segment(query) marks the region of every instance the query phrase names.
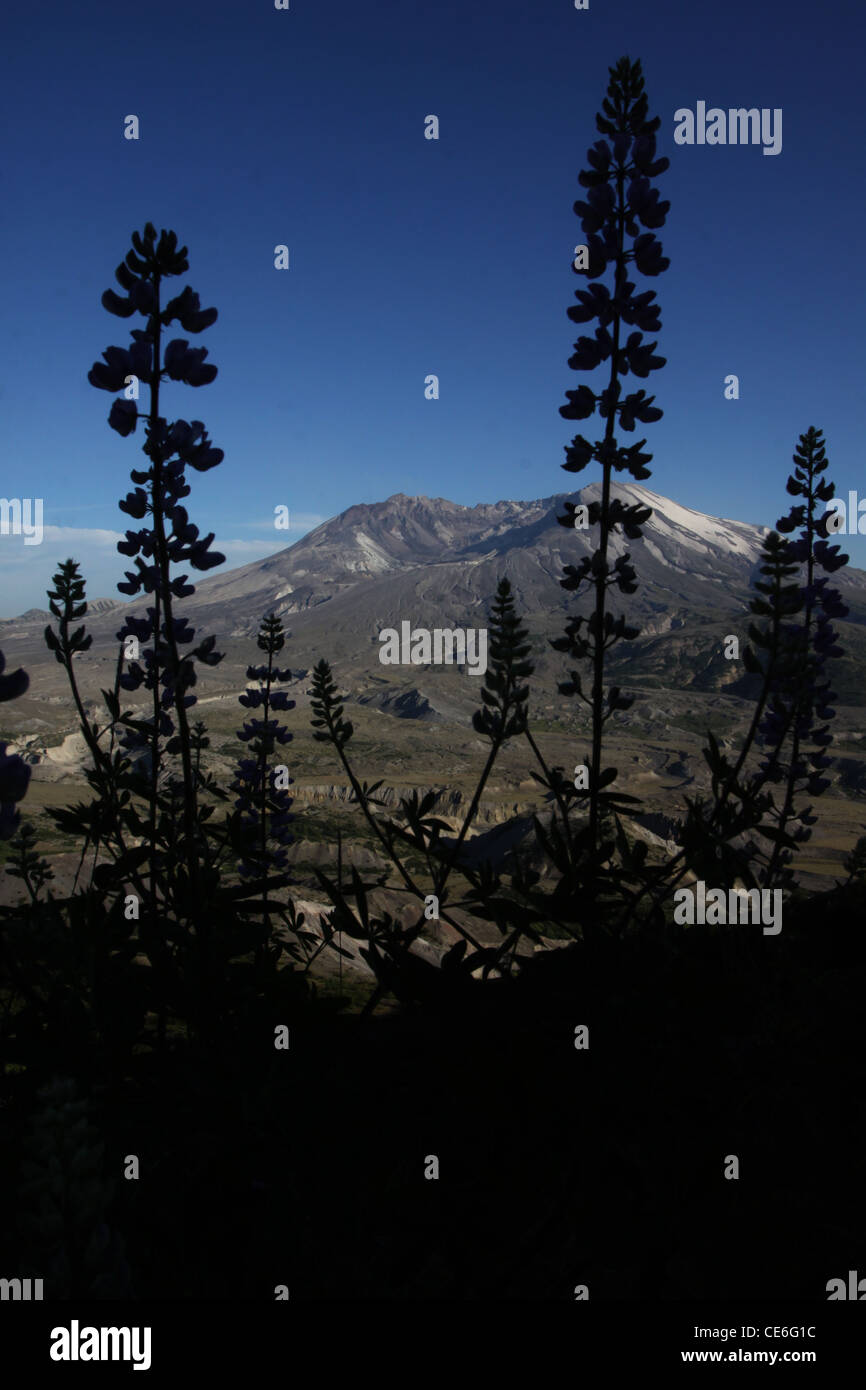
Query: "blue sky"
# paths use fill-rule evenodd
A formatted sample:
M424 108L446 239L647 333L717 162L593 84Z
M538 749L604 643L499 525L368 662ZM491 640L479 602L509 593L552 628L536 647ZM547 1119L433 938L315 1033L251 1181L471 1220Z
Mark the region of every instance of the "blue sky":
M44 499L43 544L0 535L0 617L40 605L58 559L81 558L91 597L112 595L127 563L113 547L128 521L116 508L142 458L140 436L122 440L105 422L113 397L88 385L87 372L108 344L128 345L128 327L99 304L134 229L172 227L190 251L188 282L220 319L192 345L205 345L220 374L210 387L168 386L162 398L168 418L202 419L226 460L207 475L192 474L191 516L235 565L266 555L342 509L404 491L465 503L545 496L596 480L594 466L574 479L559 467L576 429L557 414L566 392L586 380L566 367L578 329L565 316L578 283L569 266L580 227L572 209L610 67L622 54L641 59L661 152L672 160L657 186L672 206L661 236L671 269L639 287L656 289L663 313L658 349L668 364L647 383L666 415L643 430L653 455L651 489L709 513L771 525L787 505L784 486L797 436L812 424L824 429L837 494L866 487L860 444L864 429L862 9L858 3L736 0L713 8L677 0L592 0L586 12L566 0L465 0L424 6L413 0L292 0L289 12L263 0L155 0L146 8L52 2L5 16L0 34L0 122L5 133L0 216L5 344L0 392L1 495ZM675 146L674 111L697 104L783 109L782 153L765 157L760 146ZM845 539L852 561L866 567L866 537ZM274 532L273 508L289 507L293 532ZM290 270L274 270L275 244L290 246ZM725 374L739 375L740 400L723 399ZM426 374L440 376L440 400L424 400ZM424 116L439 116L440 140L424 140ZM123 139L123 118L139 116L140 140Z

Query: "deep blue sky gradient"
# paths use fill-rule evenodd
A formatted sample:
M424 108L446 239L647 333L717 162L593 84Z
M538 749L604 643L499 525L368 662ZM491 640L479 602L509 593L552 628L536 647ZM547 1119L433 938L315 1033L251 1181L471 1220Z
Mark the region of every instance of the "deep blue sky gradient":
M124 441L106 426L112 396L89 386L86 372L108 344L127 345L130 326L100 306L133 229L173 227L190 252L188 282L220 319L192 345L205 345L220 374L210 387L168 386L161 399L167 417L202 418L226 461L207 475L192 474L191 516L236 565L272 552L348 506L403 492L464 502L542 497L596 480L594 465L576 478L561 471L563 447L579 428L558 416L565 392L586 380L566 367L578 329L565 316L579 282L569 267L580 228L572 209L610 67L623 53L642 60L652 114L662 116L658 150L672 160L657 186L673 206L661 236L671 269L639 288L656 288L663 312L659 348L669 364L646 383L666 415L622 442L648 437L654 490L712 514L771 525L789 505L783 489L797 435L813 424L824 429L837 493L866 486L861 449L864 428L863 273L863 9L855 0L688 3L684 0L595 0L581 13L567 0L472 0L424 5L412 0L293 0L287 13L262 0L157 0L145 7L53 2L7 15L0 31L0 123L4 132L0 230L5 348L0 393L1 495L44 498L46 534L41 547L0 536L0 617L42 605L54 564L69 553L82 560L91 596L112 595L126 565L107 535L131 524L116 508L142 458L140 434ZM674 110L701 100L722 107L783 108L783 150L773 158L757 147L675 146ZM295 530L273 532L276 504L289 506ZM866 537L845 540L854 563L866 566ZM123 116L140 116L141 140L123 139ZM724 400L723 377L739 374L741 400ZM290 246L291 270L273 269L273 247ZM424 376L439 374L441 400L424 400ZM440 116L441 140L423 139L426 114Z

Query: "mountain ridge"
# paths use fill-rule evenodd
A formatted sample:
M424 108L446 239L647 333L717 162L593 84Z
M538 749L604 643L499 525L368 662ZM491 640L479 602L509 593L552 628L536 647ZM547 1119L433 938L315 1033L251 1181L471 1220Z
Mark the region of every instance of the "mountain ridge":
M530 629L538 678L550 692L564 677L564 659L551 651L548 639L560 635L569 616L589 600L562 589L563 567L594 551L598 528L582 531L559 525L565 502L588 503L601 497L600 482L575 492L554 494L526 502L510 500L470 505L397 493L379 503L357 503L289 545L260 560L194 580L197 589L181 606L199 634L213 633L227 656L225 665L199 675L209 692L238 671L266 613L275 612L290 633L291 666L307 671L324 655L360 697L373 695L380 707L409 714L438 704L450 714L464 699L464 682L445 692L446 671L433 668L422 688L416 689L420 671L380 666L378 633L406 621L427 629L484 627L499 579L509 578L517 607ZM611 608L625 613L640 629L639 638L612 653L611 671L636 681L720 689L737 685L739 664L722 659L722 638L732 631L747 640L753 582L768 527L712 516L686 508L636 483L613 481L612 493L626 503L640 503L653 509L639 541L612 536L608 551L612 560L628 549L640 584L634 596L611 595ZM8 659L46 661L42 629L46 617L34 611L0 624L0 643L8 643ZM866 573L846 567L833 576L851 609L846 630L861 629L851 655L866 658ZM121 607L86 615L96 650L113 642ZM141 613L149 601L141 594L129 607ZM856 688L853 667L845 689Z

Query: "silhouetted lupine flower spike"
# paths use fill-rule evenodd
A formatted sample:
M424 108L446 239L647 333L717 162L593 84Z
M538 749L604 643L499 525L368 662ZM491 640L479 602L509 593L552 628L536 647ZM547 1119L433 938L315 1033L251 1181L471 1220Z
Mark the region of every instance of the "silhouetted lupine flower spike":
M750 887L756 883L751 864L765 862L767 857L756 842L743 843L744 837L760 829L772 811L773 801L762 776L746 774L746 767L785 657L783 622L800 609L801 599L796 581L797 565L791 561L786 540L773 530L763 540L759 573L763 576L752 584L757 593L750 602L750 611L764 622L750 624L748 631L752 645L744 647L743 662L748 673L761 676L761 685L750 726L743 740L737 760L732 764L711 733L704 754L711 776L711 799L685 797L687 813L679 834L685 861L696 875L730 887L740 878Z
M213 448L201 420L168 422L159 412L160 385L164 379L197 387L215 380L217 368L205 362L206 348L190 348L187 338L170 339L160 363L161 332L177 319L185 332L198 334L216 321L216 309L201 310L199 297L188 287L163 306L161 300L162 281L188 271L187 249L178 249L176 233L146 224L143 234L132 233L132 248L115 273L126 299L110 288L102 297L104 308L123 319L141 313L147 326L132 331L129 348L109 347L87 376L94 387L125 396L113 404L108 423L123 437L135 432L139 416L138 393L141 383L150 387L150 409L146 417L143 449L150 466L131 473L135 487L119 505L133 520L151 519L151 525L127 532L118 552L136 561L119 590L132 597L142 592L155 597L146 620L128 618L118 637L122 642L128 635L151 644L120 678L124 689L148 688L154 705L150 721L127 731L124 748L132 754L149 741L152 763L151 826L154 835L160 736L171 739L167 751L180 754L183 770L183 814L187 863L191 884L198 880L198 855L206 849L200 831L188 711L195 703L196 662L214 666L222 659L211 636L181 655L180 646L193 643L194 630L174 618L173 601L195 592L185 574L172 575L172 567L182 565L204 572L224 562L225 556L210 549L214 533L201 537L181 500L190 495L184 468L206 471L222 461L223 451ZM172 708L177 720L177 734L167 712Z
M291 680L291 670L274 667L273 658L285 645L285 636L281 621L273 613L263 618L256 644L268 655L267 664L247 667L247 679L259 681L258 688L247 689L238 699L244 708L262 708L264 719L251 719L238 733L239 740L248 744L253 756L239 760L233 791L238 794L235 803L246 846L238 868L242 878L265 877L271 869L284 869L288 863L286 848L294 839L288 827L294 818L289 811L293 799L287 790L292 778L280 773L280 767L269 767L269 761L278 745L286 745L294 736L279 722L268 717L272 710L287 711L295 708L295 701L272 689L274 682ZM265 911L265 936L268 930L267 890L263 887L263 904Z
M668 167L668 159L655 157L655 139L661 118L650 119L640 63L623 58L610 71L609 89L595 123L602 137L588 150L588 166L578 178L588 195L573 205L584 232L572 268L588 281L596 281L611 268L612 285L594 284L576 292L577 305L567 311L572 323L597 322L594 337L579 336L568 367L585 374L607 363L608 383L598 391L584 384L566 394L569 403L559 409L565 420L585 420L597 410L606 423L603 437L593 443L579 433L566 449L565 471L581 472L594 458L602 467L601 498L566 504L566 515L557 519L565 527L600 528L595 553L564 569L563 588L576 592L585 584L595 592L594 613L571 620L563 638L552 642L555 649L592 662L593 676L590 697L584 697L577 672L559 689L588 701L592 711L592 751L588 758L590 855L595 857L601 826L601 786L617 777L615 769L602 770L602 730L608 716L632 703L618 691L604 694L605 654L617 641L637 638L640 629L627 626L623 617L612 620L606 610L606 591L613 586L628 596L638 587L627 551L612 568L608 562L608 544L618 527L628 539L639 539L652 510L638 503L627 505L611 496L612 472L627 470L638 482L650 477L643 441L621 448L615 438L616 421L625 432L661 418L662 412L642 389L622 395L622 381L629 373L642 380L666 363L655 354L656 342L646 343L643 336L661 328L654 291L637 292L628 270L656 277L670 265L652 231L663 226L670 204L661 201L649 182Z
M311 723L315 729L314 740L321 742L333 741L338 750L344 748L351 738L354 730L351 722L343 719L344 709L339 700L338 689L333 679L329 664L323 659L316 664L313 673L313 692L311 702L313 716Z
M527 642L528 632L517 615L509 581L503 578L499 583L491 612L489 635L489 670L480 694L484 705L473 717L473 727L499 744L526 729L529 687L519 683L522 679L532 674L535 665L526 659L531 650L531 644Z
M826 576L845 565L849 558L827 542L829 513L823 510L836 493L832 481L822 477L828 465L822 432L812 427L798 438L794 472L787 480L787 493L801 498L777 524L780 531L790 534L800 527L799 537L787 541L788 555L801 571L796 613L800 621L783 623L786 659L773 684L770 702L757 736L768 751L761 769L766 780L784 786L782 802L775 814L776 830L790 836L797 845L811 838L812 806L796 809L798 794L817 797L831 784L823 774L832 762L826 754L833 740L828 726L835 714L832 704L836 697L825 677L827 661L843 654L831 620L845 617L848 611L837 589L830 587ZM765 875L767 882L791 884L791 847L776 837ZM786 765L782 759L782 750L790 739ZM818 569L824 569L825 576L815 577Z
M717 857L715 881L753 878L753 864L763 885L793 887L792 853L810 837L815 818L810 805L797 808L798 796L818 797L829 784L821 774L830 764L826 752L832 740L826 721L833 719L833 694L823 677L826 660L841 653L831 620L848 612L838 592L814 574L826 562L835 570L848 560L826 544L826 517L818 512L834 495L833 483L821 478L827 463L820 431L812 428L799 438L794 474L787 479L788 494L802 498L763 540L760 573L749 608L760 622L749 625L750 645L743 649L745 670L762 678L753 716L736 761L731 764L711 737L705 754L712 776L714 803L690 802L683 837L694 870L701 874L712 851ZM746 768L752 748L761 749L762 757L757 769L747 775ZM729 842L755 833L736 853ZM775 787L783 788L779 805L770 789ZM787 538L799 527L796 539Z
M482 708L473 715L473 728L490 739L491 745L485 765L458 834L451 849L445 871L437 883L437 892L441 891L458 858L466 836L476 816L483 792L499 751L508 739L526 731L529 688L520 682L534 670L534 664L525 660L532 648L526 640L528 633L517 614L509 580L502 578L492 605L489 633L489 669L481 692Z

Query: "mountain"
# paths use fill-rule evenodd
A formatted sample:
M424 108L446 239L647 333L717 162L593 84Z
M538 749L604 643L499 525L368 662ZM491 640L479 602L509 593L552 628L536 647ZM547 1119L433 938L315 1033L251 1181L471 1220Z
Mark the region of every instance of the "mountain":
M499 578L509 578L532 644L531 715L551 766L573 766L586 748L587 715L580 702L559 694L572 663L549 645L576 611L588 612L589 595L578 600L559 585L564 566L591 552L595 534L559 526L565 500L589 503L600 495L595 483L578 493L465 507L443 499L396 495L381 503L356 505L267 559L194 580L197 592L179 606L200 639L212 634L223 659L217 667L198 670L195 716L207 722L211 764L219 778L229 777L238 754L239 694L247 683L246 668L262 659L254 641L262 617L274 609L289 633L278 665L291 670L294 796L301 802L325 798L330 808L316 834L330 844L336 823L327 819L346 791L338 761L312 738L310 723L311 669L323 657L329 661L357 733L353 747L362 775L390 787L419 786L464 799L472 796L477 761L486 749L470 723L484 681L461 666L383 666L379 633L383 628L484 628ZM627 543L640 584L634 596L612 593L610 607L641 628L637 640L612 649L606 676L636 698L609 728L609 751L630 794L637 794L664 834L682 810L681 795L708 791L703 748L708 727L727 749L737 743L752 714L754 686L741 661L725 659L726 637L748 641L749 603L765 528L692 511L633 483L614 485L614 496L653 508L641 540ZM0 642L10 670L22 665L31 677L27 695L3 707L3 729L43 782L82 781L84 759L65 673L46 649L42 633L49 614L33 610L0 626ZM848 619L837 624L845 656L833 665L833 686L838 693L831 781L835 783L821 810L825 839L813 847L818 875L837 871L819 858L829 842L837 859L862 834L862 800L866 792L863 709L866 704L866 573L846 568L833 576L850 608ZM492 824L539 809L532 754L522 740L513 740L499 761L481 808ZM93 647L76 661L76 677L89 714L104 723L100 692L115 681L121 606L86 614ZM454 815L455 806L441 801L437 814ZM618 538L610 546L613 559L625 548ZM141 612L148 602L139 596L130 609ZM140 692L129 706L147 707Z
M586 503L599 499L602 485L595 483L578 492L528 501L505 501L468 507L445 500L397 494L380 503L353 506L278 554L200 582L186 609L198 628L232 639L252 638L264 613L274 610L292 633L292 662L308 669L323 654L357 684L362 675L390 688L381 707L392 708L401 678L411 703L431 702L428 688L418 694L418 670L380 666L378 632L408 619L416 628L485 627L488 608L500 577L507 577L532 634L539 678L548 688L563 677L563 659L550 651L548 638L559 635L576 602L559 584L564 566L592 552L597 532L573 530L557 523L566 499ZM741 680L742 666L723 657L723 638L732 631L745 643L750 615L748 606L766 527L706 516L632 483L614 484L612 495L653 508L641 541L612 540L611 558L629 550L639 578L638 592L629 598L611 595L613 611L624 611L642 628L639 641L617 648L611 665L646 683L719 689ZM851 608L851 624L860 628L857 657L866 657L866 573L848 569L835 576ZM859 704L861 682L852 669L840 697Z
M571 531L556 522L568 493L531 501L506 501L467 507L445 500L396 494L382 503L354 506L272 557L202 580L190 605L202 610L230 607L239 636L250 621L257 622L268 603L282 616L299 613L352 591L357 602L360 584L378 595L399 594L401 602L410 591L400 580L422 568L435 572L434 587L444 595L452 588L485 602L495 587L489 576L507 572L527 608L540 611L550 607L549 579L558 579L563 564L575 562L594 547L592 532ZM712 518L682 507L639 486L627 484L613 490L624 501L651 505L654 513L645 528L645 539L628 547L639 561L641 578L686 601L712 604L719 588L732 592L747 587L766 528ZM601 484L592 484L575 496L586 503L600 497ZM611 552L615 558L625 547L616 539ZM452 583L451 569L464 571Z
M378 634L385 627L465 628L486 626L489 604L501 576L508 578L533 638L538 680L548 692L565 676L565 661L548 646L578 605L559 584L564 564L575 564L594 547L597 530L576 531L558 524L565 500L588 503L600 497L601 485L595 482L578 492L528 501L505 501L468 507L445 500L397 494L380 503L354 505L282 551L230 571L195 579L197 592L180 606L201 637L213 632L227 660L201 680L215 690L237 679L237 668L256 658L253 640L263 614L276 611L291 634L286 660L304 676L322 655L333 664L350 695L405 717L458 717L476 697L476 682L449 668L382 667ZM613 483L613 496L653 509L642 539L633 543L616 536L609 550L614 559L628 548L640 585L633 597L610 594L613 612L623 612L642 629L638 641L615 648L610 669L646 686L738 691L743 665L724 659L723 638L732 632L747 641L750 590L767 527L707 516L633 483ZM844 631L849 657L839 665L841 702L862 703L862 664L866 656L866 573L846 568L834 577L851 609ZM42 639L33 611L0 627L0 645L9 643L8 660L23 661L31 637ZM113 611L87 615L96 648L117 630L117 613Z
M34 607L11 619L0 620L0 633L6 628L15 626L22 627L29 625L41 624L43 628L46 623L55 621L49 609ZM109 598L88 599L88 616L94 616L112 612L125 606L125 601Z
M486 602L496 586L491 576L507 573L528 611L545 611L551 607L550 579L558 580L563 564L576 562L595 547L594 533L561 527L557 520L567 499L586 503L601 498L601 484L592 484L575 494L561 494L533 501L509 501L466 507L446 500L397 494L381 503L355 505L272 557L200 581L189 607L203 611L229 608L238 634L257 621L269 604L284 618L352 593L355 603L363 591L381 597L398 595L401 603L414 591L420 569L428 572L423 592L440 594L443 602L452 589L468 602ZM614 484L612 494L626 503L642 503L654 511L639 542L614 538L610 554L615 558L627 548L633 556L647 605L716 607L724 594L741 602L754 573L766 527L711 517L683 507L636 484ZM866 597L866 573L851 570L845 577L851 590ZM572 605L562 597L560 607Z

